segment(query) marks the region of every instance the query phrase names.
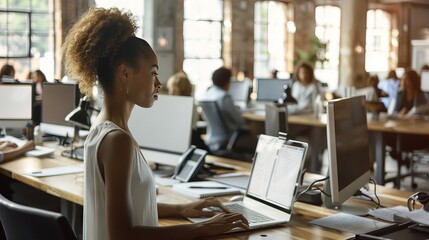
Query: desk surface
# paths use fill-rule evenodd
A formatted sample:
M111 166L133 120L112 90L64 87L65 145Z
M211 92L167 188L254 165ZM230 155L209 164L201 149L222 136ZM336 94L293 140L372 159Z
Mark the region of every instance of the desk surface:
M83 162L62 157L57 151L54 158L45 158L41 159L28 157L24 157L8 163L0 164L0 173L27 184L48 193L81 205L83 204L83 173L40 178L32 177L24 174L24 172L37 170L43 168L71 165L83 165ZM353 236L353 234L311 225L307 222L325 216L331 215L333 211L320 207L298 202L295 205L291 222L283 226L245 232L230 234L216 237L216 239L260 239L262 235L266 235L265 239L342 239ZM412 193L384 187L377 187L377 192L382 202L382 205L389 207L399 205L405 205L408 197ZM169 203L181 203L193 201L193 199L184 195L174 192L168 187L160 187L158 198L158 202ZM239 162L211 156L207 156L207 161L215 161L237 165L239 171L248 172L251 166L249 163ZM160 225L167 225L188 223L188 221L181 219L160 219ZM374 207L370 202L352 199L355 203L368 205ZM224 197L220 199L225 202L228 197Z
M393 119L381 118L374 120L368 120L368 128L370 131L389 132L408 134L425 135L429 135L429 120L421 119ZM327 118L326 113L319 117L313 114L307 114L303 115L288 115L288 124L296 124L312 126L319 127L325 127L327 123ZM264 122L265 120L265 115L258 113L246 112L242 114L244 118L251 121Z

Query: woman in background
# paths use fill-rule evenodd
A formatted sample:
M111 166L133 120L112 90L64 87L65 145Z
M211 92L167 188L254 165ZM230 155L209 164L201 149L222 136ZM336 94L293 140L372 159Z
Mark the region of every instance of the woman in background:
M15 77L15 70L13 66L8 64L4 64L6 65L3 65L0 71L0 79L4 77L8 77L14 79Z
M293 84L291 93L293 97L297 100L297 104L287 104L288 113L293 114L299 114L312 113L314 108L313 109L313 105L319 92L317 84L314 76L314 72L312 66L307 63L302 63L297 67L295 75L296 79Z
M87 137L84 145L85 181L84 227L83 236L84 240L125 239L194 239L221 234L234 228L248 228L248 222L242 215L223 212L218 214L201 210L209 206L216 206L226 210L218 201L208 199L181 205L157 204L154 175L139 148L128 127L128 120L135 105L149 109L158 98L161 84L158 78L158 60L156 54L146 41L135 36L137 28L136 23L132 15L114 8L110 9L92 8L79 19L69 31L64 43L65 65L68 75L73 79L78 79L81 91L90 96L94 85L100 84L104 93L103 106ZM214 216L207 221L200 223L158 227L158 217L172 217L174 216L187 217Z
M420 87L420 78L416 71L412 70L407 70L402 77L400 83L400 89L397 95L396 103L395 112L400 115L404 115L409 113L411 109L427 104L428 100L425 95L422 91Z

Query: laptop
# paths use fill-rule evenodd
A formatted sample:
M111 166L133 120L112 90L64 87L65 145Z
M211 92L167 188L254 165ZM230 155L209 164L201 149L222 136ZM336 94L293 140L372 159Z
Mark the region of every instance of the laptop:
M248 219L250 229L254 229L273 226L290 222L292 210L296 195L299 178L301 173L308 146L307 143L276 137L265 135L260 135L250 176L248 186L242 201L223 203L230 211L242 213ZM208 218L189 218L194 222L201 222ZM231 231L242 231L243 229L236 228Z

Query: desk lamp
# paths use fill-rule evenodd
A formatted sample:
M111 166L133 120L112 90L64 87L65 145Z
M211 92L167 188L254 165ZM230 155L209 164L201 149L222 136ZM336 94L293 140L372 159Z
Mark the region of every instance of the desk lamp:
M283 85L284 91L281 98L278 99L277 104L279 106L281 106L291 104L297 104L297 100L293 97L291 93L291 88L287 85Z
M88 113L88 109L90 109L97 110L90 107L90 103L87 99L86 97L80 99L80 102L78 107L68 114L65 118L65 120L74 124L75 125L74 130L74 134L73 139L71 144L71 148L70 155L66 153L62 154L69 157L76 158L76 157L74 153L75 149L73 145L74 141L75 143L78 138L79 134L79 129L89 129L91 125L90 117Z

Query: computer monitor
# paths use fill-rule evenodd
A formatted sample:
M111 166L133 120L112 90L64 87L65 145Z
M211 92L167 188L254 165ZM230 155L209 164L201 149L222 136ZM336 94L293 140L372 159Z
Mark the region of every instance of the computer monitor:
M256 100L259 101L276 101L280 98L282 97L284 90L284 85L288 85L290 88L292 85L292 79L257 79L256 82L256 90L257 96Z
M23 128L32 121L32 109L34 97L33 94L33 84L0 84L0 94L1 98L0 103L0 128L6 129L9 128Z
M177 166L180 155L184 153L191 145L192 122L194 103L193 97L183 96L160 95L158 99L151 108L143 108L135 106L131 114L128 124L130 130L133 136L142 150L143 154L152 162L173 166ZM161 159L158 154L156 159L152 159L149 153L154 151L168 153L172 156L177 154L177 158Z
M326 207L359 215L365 215L369 210L361 207L347 205L343 203L347 200L368 183L370 179L370 165L369 136L367 124L366 105L366 101L364 96L352 97L333 100L328 102L327 115L327 139L329 162L329 179L324 186L331 196L330 199L326 197L324 203Z
M42 116L40 126L42 132L46 134L63 137L74 137L74 127L73 123L65 121L65 117L73 110L78 106L80 98L80 92L77 84L61 83L43 83L42 112Z
M242 81L234 80L230 82L230 86L228 92L231 96L233 100L235 105L244 108L246 107L249 100L250 100L250 96L249 92L251 87L249 82L246 80Z

